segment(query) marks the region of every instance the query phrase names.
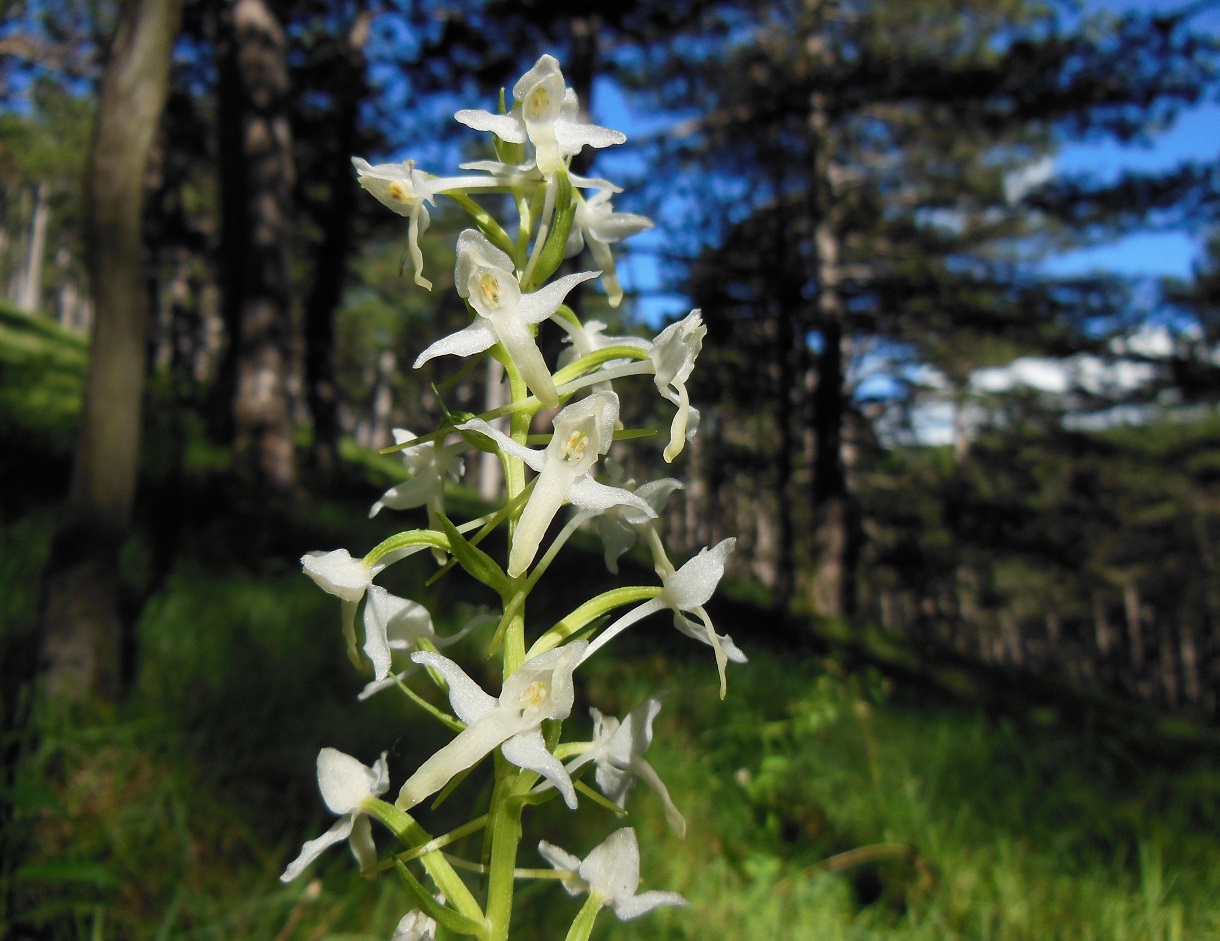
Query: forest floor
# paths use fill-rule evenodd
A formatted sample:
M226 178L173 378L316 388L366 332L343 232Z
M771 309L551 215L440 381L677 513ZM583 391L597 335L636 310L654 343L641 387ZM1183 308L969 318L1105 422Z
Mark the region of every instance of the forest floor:
M592 667L573 716L592 706L619 716L656 691L669 691L648 756L690 824L685 841L670 832L656 797L639 787L626 805L642 846L643 887L680 891L692 907L660 910L626 926L604 915L595 939L1123 939L1220 939L1220 750L1215 729L1129 703L1090 696L1036 678L924 658L868 631L812 633L794 647L791 627L755 638L742 625L768 620L730 586L713 613L752 658L730 672L727 700L719 699L714 662L704 646L687 644L660 618L641 624L612 660ZM125 578L142 600L132 692L121 706L85 709L44 706L3 744L20 756L0 798L14 815L0 839L0 936L18 938L389 938L409 903L394 879L362 880L345 850L330 853L287 887L277 877L302 844L333 822L317 794L314 764L319 747L333 746L368 761L389 744L392 778L401 779L441 738L406 699L390 691L357 704L362 679L345 662L336 603L300 574L299 557L311 549L367 548L396 523L366 518L368 505L391 480L396 462L349 452L349 488L324 497L267 506L224 472L224 454L209 447L181 411L161 406L153 393L138 526L124 557ZM0 309L0 651L5 667L34 641L35 586L63 492L85 354L84 345L40 323ZM526 818L531 833L581 855L619 824L608 811L575 816L553 801ZM559 938L579 906L549 882L523 888L517 912L521 938ZM429 590L433 605L456 621L466 600L449 578ZM463 785L440 808L434 825L444 823L474 791ZM562 612L571 600L557 587L538 607ZM556 587L571 583L581 560L552 575ZM406 596L423 592L422 577L391 586ZM477 837L454 852L478 855ZM526 846L521 865L543 865Z

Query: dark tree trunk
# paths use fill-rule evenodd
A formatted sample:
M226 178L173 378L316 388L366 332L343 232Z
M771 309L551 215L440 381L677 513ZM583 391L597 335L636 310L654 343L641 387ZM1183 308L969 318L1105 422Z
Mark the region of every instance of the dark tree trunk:
M121 6L109 58L102 78L96 122L87 166L84 209L84 233L95 313L91 352L69 496L44 572L41 596L42 653L49 695L114 698L121 694L122 665L128 622L120 607L119 549L127 533L137 478L148 307L143 275L141 229L145 170L167 94L170 56L181 15L183 0L128 0Z
M343 54L335 63L335 96L334 145L329 174L329 198L321 218L323 236L316 253L313 283L305 304L304 325L306 395L314 426L311 460L315 471L324 479L332 478L337 468L340 431L339 400L334 355L336 311L340 303L352 247L352 222L357 187L349 158L356 152L359 106L365 95L365 47L369 34L370 13L358 13L348 31Z
M216 428L222 436L231 433L237 464L272 491L288 492L297 480L288 384L292 363L292 300L289 259L291 202L294 174L291 132L287 112L288 80L284 31L264 0L223 0L218 31L218 114L222 225L221 268L224 319L229 342L218 379L218 398L231 401L232 423L219 422Z

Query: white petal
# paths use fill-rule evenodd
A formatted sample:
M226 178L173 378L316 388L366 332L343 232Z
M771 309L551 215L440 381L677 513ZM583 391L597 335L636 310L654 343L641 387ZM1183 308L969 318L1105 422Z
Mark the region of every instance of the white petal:
M523 461L536 472L540 472L547 462L545 452L527 448L481 419L473 418L457 426L459 429L476 431L494 440L500 448L509 454Z
M573 784L569 775L562 763L547 750L541 731L536 728L518 734L503 743L501 751L505 759L516 766L539 773L559 790L569 808L576 809L577 801Z
M434 941L437 926L435 921L416 908L402 917L390 941Z
M369 870L377 861L377 855L369 819L366 815L361 814L355 816L349 840L349 844L353 854L360 866L361 870Z
M736 538L730 537L710 549L704 548L666 580L663 597L670 606L682 610L690 610L707 602L712 596L724 573L725 562L735 546Z
M286 883L296 879L308 865L329 847L348 838L354 825L354 815L344 815L322 836L306 842L297 858L290 863L279 879Z
M587 887L577 874L581 862L579 858L558 847L542 840L538 847L539 854L555 869L572 874L562 879L563 886L569 895L576 895L586 891Z
M662 891L648 891L613 903L613 909L620 920L625 921L633 919L661 906L684 906L689 905L688 901L678 893Z
M330 747L320 750L317 760L317 773L319 786L323 799L331 811L340 815L355 811L365 798L383 793L388 782L383 781L384 755L375 768L370 768L351 756Z
M455 112L455 120L475 130L494 133L504 141L514 143L524 143L526 139L525 123L517 115L497 115L485 110L465 109Z
M639 852L634 828L623 828L614 833L588 854L579 867L579 874L589 883L591 890L611 902L632 897L639 884Z
M536 324L552 316L563 302L569 292L578 284L597 278L601 272L593 271L568 275L548 284L537 291L522 295L517 309L527 323Z
M345 548L324 553L318 552L307 554L301 558L303 570L325 591L349 602L359 602L372 580L372 570L361 560L354 559Z
M478 762L508 738L522 730L522 718L505 709L496 709L471 724L446 745L425 761L403 785L395 804L403 810L409 810L427 797L443 788L455 776Z
M568 494L568 499L575 505L586 510L605 510L615 506L630 506L651 519L658 515L645 500L628 490L609 486L596 482L590 476L586 475L574 483Z
M431 359L441 355L470 356L488 349L497 342L496 336L488 326L480 322L475 322L463 329L433 343L421 353L413 364L413 368L418 368Z
M497 700L488 694L463 671L456 663L440 654L432 652L420 651L410 655L413 661L436 670L445 680L449 688L449 697L452 708L461 720L469 725L481 719L493 711L497 705Z

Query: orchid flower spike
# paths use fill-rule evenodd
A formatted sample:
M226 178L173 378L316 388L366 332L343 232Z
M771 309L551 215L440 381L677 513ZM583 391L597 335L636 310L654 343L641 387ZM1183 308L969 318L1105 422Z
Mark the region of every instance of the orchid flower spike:
M653 723L660 710L663 697L654 694L633 710L620 722L617 718L605 715L595 708L590 709L594 724L593 739L588 749L567 765L570 775L589 761L595 761L595 779L602 792L620 808L624 807L627 795L637 778L643 780L660 798L664 806L667 821L679 836L685 838L686 821L673 803L666 787L651 765L642 756L653 740Z
M414 362L415 369L438 355L468 356L488 349L496 343L500 343L519 370L526 384L544 405L555 408L560 402L550 371L538 348L530 328L553 315L576 284L598 277L599 272L583 272L565 276L532 293L522 295L510 256L494 246L481 232L469 229L462 232L458 240L455 283L458 293L468 301L479 317L473 324L432 344Z
M603 907L611 907L620 920L624 921L636 918L660 906L683 906L689 904L682 896L674 892L652 891L636 894L639 884L639 848L633 828L624 828L612 834L583 860L547 842L539 843L539 852L554 868L571 874L563 879L563 885L570 895L586 892L600 901Z
M746 657L729 636L717 633L704 606L711 597L724 573L725 563L735 544L735 538L729 537L711 549L705 548L676 571L664 578L664 586L656 597L632 609L607 627L589 646L582 658L582 663L622 631L644 617L666 608L673 612L675 627L684 634L713 647L720 677L721 699L727 694L726 666L728 661L746 662ZM687 612L695 615L701 623L696 624L686 617Z
M615 260L609 245L651 228L655 225L649 218L636 214L614 212L610 200L612 193L608 190L602 190L587 199L576 192L577 207L574 222L566 249L566 257L575 257L587 243L597 267L602 270L601 281L611 307L619 307L624 293L617 277Z
M363 809L367 801L376 799L389 788L389 776L384 752L371 769L349 755L332 748L322 748L317 759L317 776L324 803L340 818L325 834L304 844L300 853L281 875L281 881L289 882L298 877L304 869L328 847L346 839L362 869L367 869L375 863L377 858L369 820Z
M664 452L664 459L671 463L682 450L685 442L695 434L699 416L698 411L690 406L688 394L685 385L690 376L707 331L702 321L701 311L693 310L688 316L664 329L653 342L649 355L655 370L655 383L662 396L677 405L678 409L671 424L670 440Z
M432 283L423 276L423 257L418 238L427 230L430 219L425 203L435 204L435 191L426 173L416 169L414 160L406 160L399 164L392 163L372 165L362 158L352 157L352 163L356 170L359 184L390 209L409 219L408 248L412 261L415 283L431 291Z
M587 146L602 148L625 142L626 136L620 132L581 122L576 92L566 86L558 61L550 55L543 55L532 68L521 77L513 88L514 106L508 115L499 115L483 110L461 110L454 115L457 121L475 130L493 133L506 142L525 143L527 139L534 145L536 166L547 178L566 165L566 159Z
M626 490L600 484L592 478L593 465L611 446L620 402L615 393L602 391L565 407L553 418L554 434L545 450L530 449L516 442L481 419L471 419L458 428L477 431L491 438L507 453L522 460L539 475L515 529L509 558L508 575L515 578L523 574L535 557L547 528L564 502L569 501L582 509L603 510L618 504L627 504L647 516L655 516L655 512L644 499Z
M588 643L578 640L530 659L506 679L498 700L485 693L456 663L437 653L415 652L411 659L438 672L447 681L451 706L467 727L426 761L402 786L396 804L406 811L445 786L454 777L499 747L506 760L519 767L539 773L558 789L571 809L576 807L576 795L571 779L561 762L548 751L540 727L544 720L563 720L570 714L574 698L572 671Z

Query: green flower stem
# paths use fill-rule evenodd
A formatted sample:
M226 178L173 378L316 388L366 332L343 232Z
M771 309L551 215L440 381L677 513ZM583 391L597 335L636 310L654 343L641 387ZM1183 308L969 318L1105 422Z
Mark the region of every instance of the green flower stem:
M487 823L487 815L483 815L447 833L409 851L397 854L394 858L405 863L436 851L453 842L484 828ZM377 869L389 868L390 861L378 865Z
M421 857L422 864L436 886L465 917L482 922L486 916L468 888L439 849ZM362 802L360 809L384 825L405 845L413 847L431 842L431 835L407 813L391 803L371 797Z
M564 941L588 941L598 914L603 906L604 902L599 896L591 892L572 924Z
M451 199L468 213L476 223L478 227L491 242L511 256L515 250L514 242L494 218L465 193L458 191L451 191L443 194Z
M528 290L530 281L547 238L555 207L557 186L552 185L549 180L545 187L544 204L539 217L539 224L532 251L526 267L519 280L523 290Z
M527 658L531 658L559 646L566 639L599 617L618 607L655 598L664 590L661 586L628 586L606 591L578 607L553 626L536 641L527 653Z
M363 560L366 565L374 566L388 556L407 550L417 551L425 547L438 548L446 552L450 551L449 539L442 533L431 530L412 530L399 533L387 538L367 553Z
M520 801L513 799L517 775L516 770L497 753L496 760L497 780L492 792L488 831L490 846L486 917L490 926L489 941L507 941L513 901L516 854L521 835L520 817L523 807Z

